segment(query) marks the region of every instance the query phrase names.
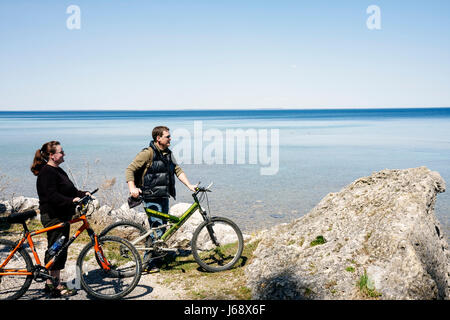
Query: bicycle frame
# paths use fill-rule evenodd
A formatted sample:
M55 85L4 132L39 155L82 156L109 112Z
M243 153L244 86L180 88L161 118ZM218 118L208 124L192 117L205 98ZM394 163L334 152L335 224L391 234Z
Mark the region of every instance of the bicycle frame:
M57 224L53 226L37 230L38 231L29 231L24 221L23 224L24 230L24 234L23 236L14 249L0 265L0 276L9 275L24 275L28 276L34 274L26 270L8 269L3 268L23 245L27 241L32 252L37 266L42 267L41 262L37 253L35 247L32 237L36 235L40 234L63 227L67 225L79 222L84 222L69 240L44 267L47 271L51 267L64 249L68 248L78 237L86 229L94 245L95 251L102 268L110 271L110 264L106 260L101 249L98 242L98 238L94 231L91 229L89 224L85 215L82 215L75 219Z
M197 209L200 209L200 212L203 213L201 209L198 201L195 201L183 214L181 217L179 217L164 213L144 207L145 212L149 215L155 217L169 220L170 222L175 223L161 236L160 240L165 241L169 239L190 217ZM143 238L149 235L152 230L150 230L147 234L140 237L136 240L138 241Z
M162 236L156 239L164 242L168 240L192 215L197 209L206 221L208 218L207 214L203 210L200 205L200 202L197 196L198 191L192 195L194 199L194 203L179 217L175 216L155 210L144 207L147 216L152 216L158 218L167 220L173 224ZM154 230L165 227L165 225L154 228L150 228L148 231L131 241L130 242L135 246L137 250L154 250L154 247L138 246L136 244L145 239L154 232ZM177 249L164 248L160 248L159 250L166 251L176 251ZM156 238L156 232L155 235Z

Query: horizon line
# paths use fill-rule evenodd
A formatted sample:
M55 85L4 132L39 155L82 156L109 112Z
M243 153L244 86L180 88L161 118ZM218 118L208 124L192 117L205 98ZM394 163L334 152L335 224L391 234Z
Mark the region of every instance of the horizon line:
M440 106L438 107L336 107L314 108L296 108L284 107L274 108L270 107L254 108L180 108L174 109L170 108L144 109L48 109L44 110L40 109L6 109L4 110L0 109L0 112L75 112L89 112L108 111L112 112L116 111L119 112L128 111L137 112L160 111L170 112L183 111L278 111L282 110L291 111L298 111L302 110L306 111L335 110L381 110L416 109L448 109L450 106Z

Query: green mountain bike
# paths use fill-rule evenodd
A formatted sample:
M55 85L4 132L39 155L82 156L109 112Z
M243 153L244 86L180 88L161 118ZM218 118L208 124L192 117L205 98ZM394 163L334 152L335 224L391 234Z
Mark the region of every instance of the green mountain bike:
M112 224L105 228L98 236L101 237L108 235L113 235L121 237L131 242L138 251L144 253L152 252L152 258L165 256L169 252L178 252L178 249L168 247L167 242L192 215L197 209L203 218L203 222L197 227L193 234L191 241L191 251L196 262L205 270L211 272L215 272L227 270L233 267L241 256L244 244L243 237L240 229L234 222L227 218L223 217L212 217L201 207L200 203L205 196L208 200L206 193L210 191L211 184L207 187L197 187L192 196L194 200L193 204L179 217L153 210L148 208L144 208L147 215L163 219L167 223L157 227L148 229L132 220L123 220ZM159 238L156 231L162 228L167 228L165 232Z

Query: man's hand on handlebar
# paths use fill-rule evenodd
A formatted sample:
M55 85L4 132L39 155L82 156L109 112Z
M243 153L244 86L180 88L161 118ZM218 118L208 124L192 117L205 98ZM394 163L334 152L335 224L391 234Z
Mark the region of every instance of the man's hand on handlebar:
M202 182L199 182L199 184L198 182L196 186L195 184L195 192L211 192L211 190L209 189L212 185L213 184L212 182L206 187L200 187L200 183Z
M143 191L139 188L130 188L130 195L134 198L138 198L139 196L142 192Z
M189 190L193 192L197 191L198 185L198 184L195 185L189 184L186 186L190 189Z

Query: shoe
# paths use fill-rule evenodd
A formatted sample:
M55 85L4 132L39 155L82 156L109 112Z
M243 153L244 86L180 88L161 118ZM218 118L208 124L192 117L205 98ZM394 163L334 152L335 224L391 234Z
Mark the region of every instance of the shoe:
M151 273L156 273L160 272L160 269L153 264L149 263L151 264L148 264L144 265L143 270L144 272Z
M44 289L44 293L47 294L47 295L52 293L53 290L54 292L54 288L53 284L47 284L46 282Z
M146 251L148 252L145 252L142 260L143 267L144 266L150 263L152 257L151 257L152 255L150 251Z
M47 284L46 282L44 290L45 294L52 298L69 297L74 295L78 293L76 289L72 289L66 288L68 287L64 285L60 285L63 287L59 288L56 287L52 284Z
M69 297L77 294L77 290L75 289L70 289L66 286L64 286L61 288L56 290L60 290L60 296L63 297Z

